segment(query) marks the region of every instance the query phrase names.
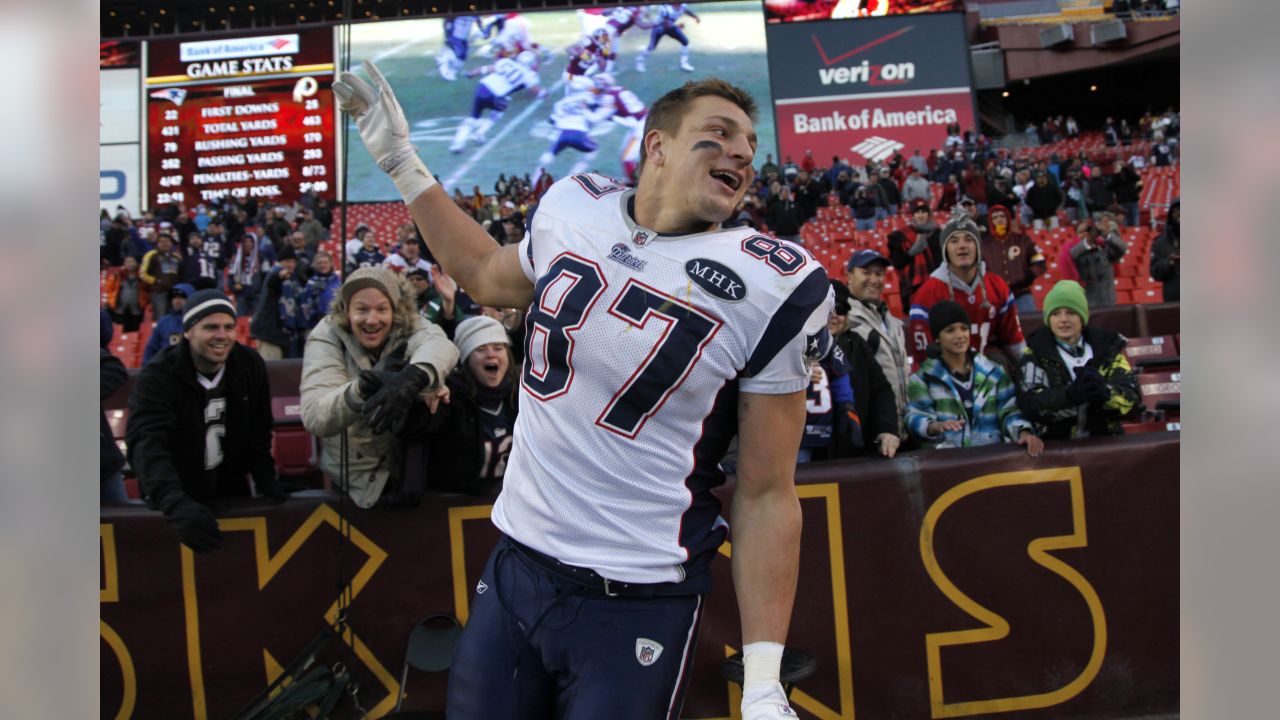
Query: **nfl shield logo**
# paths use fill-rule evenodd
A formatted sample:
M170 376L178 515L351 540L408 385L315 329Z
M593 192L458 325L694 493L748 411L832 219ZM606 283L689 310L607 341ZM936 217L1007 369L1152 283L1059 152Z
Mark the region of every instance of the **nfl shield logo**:
M656 662L660 656L663 650L663 646L655 641L645 638L637 638L636 643L636 656L639 663L643 666L649 666Z
M644 246L651 238L650 234L643 230L637 229L634 234L632 241L635 246Z

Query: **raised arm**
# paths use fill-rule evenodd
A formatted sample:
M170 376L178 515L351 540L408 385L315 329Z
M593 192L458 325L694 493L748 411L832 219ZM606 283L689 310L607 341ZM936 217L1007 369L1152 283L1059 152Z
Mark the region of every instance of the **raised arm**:
M459 208L439 185L435 184L406 205L433 255L449 275L479 304L494 307L527 307L533 298L533 284L524 273L519 260L520 245L500 246L485 230Z
M533 297L533 285L520 266L518 246L500 246L471 218L455 205L424 164L409 141L409 125L388 83L373 63L365 60L364 68L372 80L372 85L350 72L343 72L332 87L340 108L353 117L365 146L380 168L387 172L401 194L434 257L471 297L481 304L502 307L525 307Z

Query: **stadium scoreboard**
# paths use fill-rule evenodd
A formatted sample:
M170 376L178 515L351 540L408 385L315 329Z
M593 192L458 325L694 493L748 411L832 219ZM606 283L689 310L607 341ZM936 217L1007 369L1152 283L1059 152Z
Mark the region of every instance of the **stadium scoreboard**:
M188 42L149 42L145 86L147 97L147 205L182 203L189 207L229 198L290 203L307 191L332 200L336 193L334 109L330 88L333 75L333 35L325 29L292 33Z

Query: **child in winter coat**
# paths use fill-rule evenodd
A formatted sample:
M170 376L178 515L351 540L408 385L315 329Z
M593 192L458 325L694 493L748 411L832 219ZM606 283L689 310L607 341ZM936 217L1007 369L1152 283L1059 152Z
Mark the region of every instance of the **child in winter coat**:
M1044 300L1044 326L1032 333L1020 362L1019 406L1026 417L1042 429L1043 438L1067 439L1124 434L1120 421L1132 412L1140 398L1139 386L1124 353L1126 339L1120 334L1088 325L1089 309L1085 291L1080 284L1068 279L1057 282Z
M908 380L908 404L905 422L909 431L928 448L967 447L1013 442L1024 445L1029 455L1036 456L1043 450L1043 443L1019 411L1014 383L999 366L969 347L969 319L963 307L952 301L941 301L929 310L930 329L936 340L923 364Z

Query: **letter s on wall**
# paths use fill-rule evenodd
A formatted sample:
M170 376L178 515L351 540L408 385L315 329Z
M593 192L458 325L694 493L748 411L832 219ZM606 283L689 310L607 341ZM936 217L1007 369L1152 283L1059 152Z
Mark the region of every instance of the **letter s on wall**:
M1080 468L1076 466L990 474L973 478L948 490L931 505L924 518L920 536L920 550L925 569L938 588L957 606L981 622L983 627L964 630L926 634L931 717L939 718L1042 708L1060 704L1079 694L1097 676L1106 651L1106 621L1100 598L1090 583L1074 568L1048 553L1055 550L1087 546L1082 478ZM1092 651L1084 668L1074 680L1053 691L1031 695L968 701L947 704L943 696L941 647L998 641L1009 634L1009 624L1003 617L980 605L959 590L941 570L934 552L934 532L941 516L954 504L967 496L991 489L1054 482L1067 482L1070 490L1072 518L1072 534L1038 538L1029 543L1027 551L1033 561L1063 578L1082 596L1089 610L1093 627Z

